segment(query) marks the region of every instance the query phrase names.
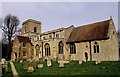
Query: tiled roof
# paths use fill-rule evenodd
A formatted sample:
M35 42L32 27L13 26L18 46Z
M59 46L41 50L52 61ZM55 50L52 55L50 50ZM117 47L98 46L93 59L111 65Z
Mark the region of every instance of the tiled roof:
M17 36L19 41L19 42L30 43L32 45L34 45L30 42L32 41L28 38L30 37L22 36Z
M101 22L97 22L95 23L82 26L74 28L71 33L67 41L67 43L72 42L80 42L85 41L96 40L105 39L109 38L107 37L109 25L109 21L112 19L108 20L106 20Z
M41 22L36 20L30 19L27 20L22 23L22 25L28 22L32 22L36 23L41 24Z

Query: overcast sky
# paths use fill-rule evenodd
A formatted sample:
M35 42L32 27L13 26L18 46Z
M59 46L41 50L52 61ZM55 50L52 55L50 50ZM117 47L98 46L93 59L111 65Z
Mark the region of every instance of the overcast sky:
M42 25L42 32L44 32L59 28L63 27L67 27L71 25L74 25L75 27L83 25L88 24L105 20L110 18L111 15L113 19L115 24L116 29L118 30L118 3L116 2L3 2L2 5L2 17L4 17L8 14L10 14L15 15L19 17L21 23L25 20L30 18L41 21ZM21 24L20 25L21 27Z

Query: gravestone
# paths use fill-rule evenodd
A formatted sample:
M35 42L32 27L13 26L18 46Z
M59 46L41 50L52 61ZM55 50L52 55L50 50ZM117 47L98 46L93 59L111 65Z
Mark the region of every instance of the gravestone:
M2 68L3 72L7 73L8 71L8 65L7 67L8 63L5 58L2 58L1 60Z
M38 64L38 68L43 68L43 64Z
M95 61L96 66L97 65L101 63L101 61Z
M2 58L1 61L2 66L4 63L5 65L5 60L6 62L5 58Z
M82 61L79 61L79 64L82 64Z
M20 63L23 63L23 60L20 60Z
M29 66L27 70L27 72L33 72L34 70L35 69L31 66Z
M47 60L47 65L48 67L52 66L51 60Z
M64 67L64 65L63 61L60 61L59 63L59 67Z

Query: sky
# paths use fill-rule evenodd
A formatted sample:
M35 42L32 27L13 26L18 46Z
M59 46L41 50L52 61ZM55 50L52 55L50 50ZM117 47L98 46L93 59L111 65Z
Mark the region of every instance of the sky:
M116 29L118 30L118 3L116 2L2 2L2 17L4 18L7 14L11 14L17 16L19 16L18 17L20 21L21 22L19 26L21 26L22 22L26 20L31 18L36 20L41 21L42 25L42 32L44 32L52 30L63 27L68 27L72 25L76 26L75 27L84 25L101 21L103 21L111 18L109 17L112 16Z

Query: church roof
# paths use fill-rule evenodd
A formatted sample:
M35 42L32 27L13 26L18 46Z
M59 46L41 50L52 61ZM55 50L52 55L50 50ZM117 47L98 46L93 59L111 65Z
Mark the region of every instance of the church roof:
M32 45L34 45L30 42L32 41L28 38L30 37L22 36L17 36L19 41L19 42L30 43Z
M67 41L67 43L71 42L75 42L90 41L95 40L106 39L109 37L107 36L108 34L109 22L111 19L108 20L103 21L99 22L98 22L91 24L86 25L74 28L71 33Z
M22 23L22 25L29 22L33 22L36 23L41 24L41 22L36 20L30 19L27 20Z

